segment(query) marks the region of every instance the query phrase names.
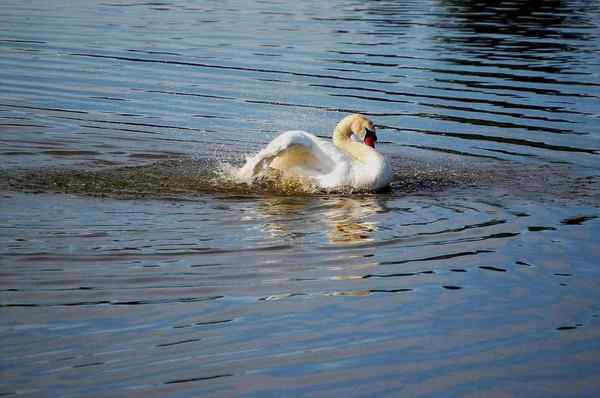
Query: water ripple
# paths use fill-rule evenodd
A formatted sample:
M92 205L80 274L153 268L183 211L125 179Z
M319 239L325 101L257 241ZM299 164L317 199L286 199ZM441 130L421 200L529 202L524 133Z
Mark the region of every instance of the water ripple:
M600 155L599 5L590 1L375 1L289 2L232 0L225 5L214 2L158 1L22 2L6 0L0 4L0 209L0 359L2 396L320 396L468 396L516 396L527 380L527 394L596 396L599 386L598 223L600 196ZM378 149L389 159L395 174L389 191L375 193L323 192L284 189L271 178L248 185L232 182L222 170L239 165L283 130L302 129L328 140L338 120L353 111L368 114L378 127Z

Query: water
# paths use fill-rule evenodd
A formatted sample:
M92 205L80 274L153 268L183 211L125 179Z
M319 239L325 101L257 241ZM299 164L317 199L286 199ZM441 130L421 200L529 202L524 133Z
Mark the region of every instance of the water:
M0 4L0 265L0 396L367 396L595 396L600 390L600 299L599 294L600 170L600 6L594 1L505 1L492 4L468 1L199 2L183 1L139 2L8 2ZM390 159L396 175L390 191L376 194L309 193L263 181L247 187L223 178L222 167L239 164L284 129L304 129L328 138L337 121L350 112L364 112L378 124L379 150Z

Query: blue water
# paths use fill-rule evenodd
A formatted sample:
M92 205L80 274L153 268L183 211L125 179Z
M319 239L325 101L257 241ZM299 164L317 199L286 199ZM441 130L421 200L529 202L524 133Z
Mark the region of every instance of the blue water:
M267 1L53 2L8 0L0 8L0 395L33 397L196 396L466 396L596 396L600 390L600 273L599 269L600 199L600 8L595 1L501 1L492 4L468 1L271 2ZM223 164L238 165L282 131L299 128L328 138L336 123L350 112L363 112L377 124L380 150L390 161L396 174L389 193L356 194L282 192L269 185L240 186L219 177Z

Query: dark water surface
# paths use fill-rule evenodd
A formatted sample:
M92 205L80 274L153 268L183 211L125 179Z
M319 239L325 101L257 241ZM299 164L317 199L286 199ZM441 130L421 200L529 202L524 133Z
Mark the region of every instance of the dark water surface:
M87 2L5 1L0 6L0 396L55 397L338 396L598 396L600 389L600 6L597 1L351 1L309 2L231 1ZM390 191L376 194L310 193L281 189L267 180L244 186L222 177L226 165L238 165L283 130L302 129L328 138L337 121L349 112L364 112L378 124L379 148L391 161L396 175Z

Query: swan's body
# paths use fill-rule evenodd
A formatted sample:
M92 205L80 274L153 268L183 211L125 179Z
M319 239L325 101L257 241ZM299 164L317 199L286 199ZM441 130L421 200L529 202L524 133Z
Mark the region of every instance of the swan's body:
M246 163L238 172L238 177L249 181L266 168L278 169L284 177L293 177L307 180L321 188L326 189L352 188L362 190L375 190L388 186L392 178L392 170L386 159L374 149L376 138L373 123L363 115L353 114L341 120L335 128L333 135L333 144L304 131L288 131L277 137L255 156L247 159ZM364 143L354 141L350 138L353 134L364 141Z

